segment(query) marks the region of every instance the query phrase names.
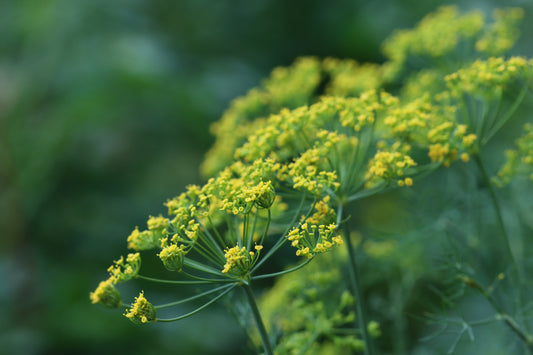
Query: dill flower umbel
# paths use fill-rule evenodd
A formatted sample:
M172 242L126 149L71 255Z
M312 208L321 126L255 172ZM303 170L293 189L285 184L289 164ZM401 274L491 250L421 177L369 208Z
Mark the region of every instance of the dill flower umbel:
M223 273L237 276L241 277L247 274L250 270L253 265L254 261L257 257L254 251L248 251L246 247L235 246L231 248L226 249L224 255L226 262L222 271ZM259 252L263 247L257 244L254 249Z
M528 176L533 181L533 124L529 123L524 125L524 134L515 141L516 149L509 149L505 151L506 160L499 170L496 177L493 178L493 182L502 187L510 183L513 178L519 174Z
M336 245L344 244L342 238L336 234L337 228L336 224L322 225L309 225L308 223L304 223L292 229L287 236L287 238L291 243L292 246L297 248L296 256L305 256L310 259L314 257L317 254L325 252Z
M137 324L143 324L152 322L156 320L156 310L152 304L145 299L144 294L144 290L139 295L139 296L135 298L135 302L132 306L124 315L128 318L133 322Z
M498 56L503 54L514 46L520 34L518 29L518 25L521 21L524 15L523 9L519 8L509 8L507 9L495 9L493 12L493 17L494 21L488 27L482 36L475 44L475 48L480 52L493 56Z
M526 82L533 77L533 62L522 57L513 57L506 59L499 57L492 57L485 60L477 60L469 66L459 70L445 77L445 79L453 97L460 97L466 94L473 96L481 97L485 99L497 99L508 85L513 84L516 80Z
M172 271L177 271L177 272L181 271L183 265L186 252L184 244L179 246L175 244L172 244L168 246L164 245L161 251L158 255L167 270Z
M152 249L157 247L160 243L159 239L160 237L151 231L147 230L141 231L140 232L137 226L128 237L127 240L128 244L128 248L138 251Z
M378 88L382 85L383 80L382 69L381 65L370 63L360 64L353 60L348 59L325 58L321 64L325 72L332 77L325 90L327 95L340 97L357 96L366 91Z
M169 220L160 215L157 217L150 216L147 222L148 230L140 231L137 226L127 239L129 249L132 249L137 251L153 249L159 247L160 243L160 239L164 237L169 226Z
M117 308L121 307L122 303L122 298L120 293L114 286L112 277L104 281L101 281L95 291L90 293L90 299L93 304L98 303L108 308Z
M533 77L533 60L505 55L518 36L518 23L523 14L517 8L495 12L493 22L486 24L484 14L477 10L462 15L456 6L447 6L423 18L414 29L398 31L385 42L383 50L388 60L383 64L361 64L349 59L298 58L292 66L275 68L269 77L242 97L235 99L219 121L211 127L216 139L201 168L207 180L204 184L187 186L184 192L166 201L168 216L149 216L146 230L133 229L127 240L129 250L146 252L152 249L167 270L174 272L170 280L139 274L141 265L140 253L132 253L115 261L108 271L111 276L90 294L91 302L119 308L123 302L115 284L133 279L177 285L192 284L208 288L191 297L153 307L142 291L124 316L139 324L176 321L193 315L238 288L244 289L262 344L262 352L271 355L274 347L280 353L339 353L339 349L372 352L372 338L380 335L379 323L365 321L364 298L358 279L358 261L401 265L391 257L396 255L397 244L391 241L380 242L366 236L356 254L350 238L350 213L355 214L354 202L361 203L356 212L364 211L363 199L394 188L410 186L430 172L459 160L466 162L473 158L495 205L503 238L507 232L481 156L483 146L514 114L530 89ZM516 141L516 148L505 153L508 159L495 180L502 186L521 170L533 171L533 125L525 125L525 135ZM255 301L251 284L257 280L282 276L303 268L295 279L281 277L269 296L278 309L270 310L269 317L275 337L268 335ZM264 273L277 252L288 244L295 248L295 256L303 256L295 266L279 271ZM195 310L184 315L168 319L156 318L156 310L207 297L211 298ZM375 202L381 220L390 216L380 208L399 195ZM334 251L345 243L347 262ZM339 265L349 267L349 273L340 273ZM365 233L373 233L375 228L362 227ZM270 344L272 337L278 341L277 347ZM359 253L372 257L358 259ZM408 220L401 228L411 228ZM514 254L508 244L510 260ZM356 222L366 221L364 214ZM352 293L346 292L346 280ZM359 329L351 327L355 319Z
M139 253L129 253L125 261L123 255L119 260L115 261L113 265L108 268L108 271L114 284L119 283L127 281L137 276L141 266L141 259Z
M310 57L298 58L291 67L279 67L273 70L269 78L263 81L260 87L252 89L244 96L234 100L218 122L214 123L211 128L212 133L217 136L217 140L207 155L201 169L205 176L212 176L233 162L235 150L246 140L249 135L254 133L257 129L255 120L266 117L277 112L282 108L294 109L310 102L316 88L319 84L321 79L321 64L318 59Z
M401 186L407 185L408 186L412 185L412 179L408 177L406 179L404 176L407 170L411 167L416 165L413 159L409 156L398 151L378 151L369 163L369 167L367 175L368 181L366 185L370 187L382 181L397 181L398 185Z
M416 61L410 62L410 58L421 58L436 59L448 56L453 57L461 54L458 49L460 43L473 46L473 40L482 33L484 22L484 15L479 11L472 11L462 15L456 6L440 7L436 12L428 15L420 21L414 29L397 31L383 43L383 53L391 60L385 64L386 78L391 79L399 76L408 62L412 64L426 61Z

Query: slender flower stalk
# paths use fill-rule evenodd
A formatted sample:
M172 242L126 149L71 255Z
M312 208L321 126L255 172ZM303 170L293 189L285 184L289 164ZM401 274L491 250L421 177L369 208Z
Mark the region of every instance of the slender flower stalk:
M475 160L486 188L489 192L490 197L497 219L503 241L504 249L510 261L514 268L517 268L518 266L512 250L511 243L508 234L506 230L500 205L499 201L497 197L489 176L485 168L484 164L480 155L476 153Z
M482 295L486 298L489 303L497 313L496 320L502 320L522 341L528 350L529 354L533 354L533 336L529 333L522 326L518 324L516 320L504 311L497 301L496 301L491 292L484 287L479 283L468 276L463 275L459 277L464 283L476 290Z
M269 337L259 311L255 297L251 288L249 282L242 282L242 287L246 293L248 303L252 311L252 315L258 331L260 335L264 350L266 355L273 355L274 353L270 342Z
M347 249L349 265L348 271L350 283L350 287L352 288L352 292L356 299L357 321L361 334L363 340L365 344L364 351L365 355L370 355L374 354L372 341L368 333L367 326L363 295L359 274L358 264L356 258L355 249L350 237L351 230L348 221L343 221L343 227L345 238L345 244ZM339 205L337 212L338 217L341 221L345 210L343 205Z

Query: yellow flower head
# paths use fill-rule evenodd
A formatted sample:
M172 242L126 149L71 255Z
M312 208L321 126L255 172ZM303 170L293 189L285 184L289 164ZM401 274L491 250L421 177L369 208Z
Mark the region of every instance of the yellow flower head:
M150 230L140 231L137 226L128 237L127 240L129 249L132 249L137 251L153 249L158 247L160 242L159 241L160 237L151 231Z
M226 249L225 252L226 263L222 272L226 274L230 274L241 277L247 274L253 265L254 257L257 257L253 251L249 251L244 247L235 246L231 248ZM256 251L260 251L263 247L258 244L255 248Z
M369 166L367 174L367 187L372 187L384 181L384 182L397 181L399 186L412 185L412 180L403 177L408 169L416 165L414 161L410 156L397 151L391 150L393 151L378 151L369 163Z
M136 299L132 306L124 315L128 318L133 322L137 324L143 324L155 321L156 319L156 310L152 304L145 299L143 290Z
M98 286L95 291L90 293L90 299L93 304L98 303L108 308L119 308L122 304L122 298L120 292L114 287L112 278L107 279L107 280L100 282Z
M110 278L114 284L124 282L136 277L140 269L141 265L141 260L139 252L134 254L130 253L127 257L125 261L123 256L118 260L114 262L114 264L107 269L110 274Z
M164 247L158 255L167 270L171 271L175 271L180 272L183 265L186 252L184 244L179 246L179 248L176 244L172 244Z
M307 223L302 223L299 227L295 227L289 231L287 238L291 243L292 246L297 248L296 255L299 256L305 256L310 259L314 257L317 254L325 252L336 245L344 244L342 238L336 234L337 229L337 225L332 223L328 225L311 225Z

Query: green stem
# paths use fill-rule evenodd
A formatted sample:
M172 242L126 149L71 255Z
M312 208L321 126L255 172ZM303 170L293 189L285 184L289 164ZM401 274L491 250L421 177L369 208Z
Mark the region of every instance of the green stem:
M233 280L223 279L216 279L200 277L189 273L183 270L182 269L181 273L190 278L195 280L204 281L210 283L228 283L233 282Z
M206 244L208 248L214 255L215 259L218 257L219 260L224 261L225 261L224 252L213 236L209 231L209 229L204 226L200 219L196 218L197 223L200 225L203 231L209 242L207 243Z
M506 231L504 223L500 205L497 197L493 187L491 183L490 178L485 168L481 158L479 154L476 154L474 157L482 176L482 178L488 190L496 215L501 232L502 237L504 240L505 249L512 264L517 269L517 264L513 254L508 235Z
M170 280L160 279L139 275L137 275L137 278L153 282L169 284L207 284L212 282L210 281L198 281L178 280Z
M209 266L203 264L199 262L192 260L188 258L185 258L184 262L184 266L186 266L198 271L217 276L225 276L221 271Z
M530 354L533 354L533 340L531 336L523 331L522 329L514 319L505 313L499 313L499 315L504 321L522 340L525 343Z
M295 271L303 267L308 264L311 260L310 258L302 263L292 268L283 271L267 274L252 277L253 280L261 279L279 276Z
M247 298L249 304L252 311L252 314L262 341L263 347L266 355L274 355L269 339L268 334L265 327L258 309L254 294L248 282L243 282L242 285L245 291Z
M249 251L252 249L252 246L254 234L258 218L259 210L259 208L256 208L254 215L254 217L252 227L247 238L246 246Z
M235 287L237 286L237 282L236 284L232 285L226 290L211 300L193 311L181 316L175 318L167 319L156 319L157 322L172 322L180 320L191 316L199 312L215 302L231 291Z
M502 127L510 118L515 112L519 106L522 102L529 89L527 85L524 86L509 109L503 117L503 118L499 119L497 123L491 128L487 135L482 139L482 144L486 144L494 134L496 134L498 130L502 128Z
M265 262L287 241L286 236L287 234L294 225L301 213L306 196L304 193L297 211L294 215L292 220L288 225L286 229L281 235L277 242L273 246L258 263L254 266L250 272L252 274ZM304 219L308 217L314 208L316 204L316 199L315 199ZM270 219L270 209L269 212L269 221Z
M222 290L226 288L232 287L232 285L224 285L204 292L181 300L168 303L154 306L155 309L159 309L166 308L185 303L194 300L201 298L212 293L215 293Z
M365 355L369 355L373 354L373 348L367 328L366 317L363 305L363 297L357 264L353 245L350 236L350 229L348 221L345 221L343 226L345 237L345 245L346 245L349 258L349 278L352 292L356 299L356 307L358 323L365 346L364 351ZM343 206L339 205L337 213L337 218L339 222L343 219Z
M530 354L533 354L533 337L517 323L515 319L506 313L502 308L492 296L490 292L485 289L481 284L467 276L462 279L465 283L482 294L488 301L493 308L497 313L497 320L503 320L508 327L523 341L527 348Z

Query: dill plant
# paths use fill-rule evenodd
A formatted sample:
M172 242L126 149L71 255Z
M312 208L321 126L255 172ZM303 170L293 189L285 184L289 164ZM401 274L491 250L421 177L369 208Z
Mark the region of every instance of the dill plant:
M522 10L514 8L495 11L490 21L480 10L462 14L454 7L444 7L423 19L413 30L396 31L382 46L387 60L382 64L363 64L347 59L301 57L291 67L275 69L261 85L235 100L212 129L217 139L200 168L208 181L202 186L191 185L180 196L167 200L168 216L149 217L146 230L135 228L126 241L134 252L118 260L109 268L109 276L91 295L91 301L111 308L126 307L125 316L138 324L177 321L197 313L223 297L240 289L247 306L239 313L245 324L253 320L256 327L250 336L265 354L312 354L361 352L371 354L377 351L373 338L386 335L375 320L369 318L359 262L380 264L379 255L385 255L392 267L410 273L419 260L399 250L395 242L373 240L371 236L357 234L353 229L355 213L369 204L368 200L395 190L412 190L418 182L431 181L445 169L460 164L472 169L487 193L498 226L499 248L505 250L505 269L498 272L495 280L507 279L518 292L514 302L517 314L527 309L524 300L526 265L515 254L495 186L505 186L523 171L533 177L531 122L526 124L525 101L530 98L533 79L533 60L507 55L518 38ZM525 318L518 319L508 308L508 302L494 296L494 287L476 279L479 272L454 265L454 285L473 289L486 299L496 315L492 321L501 321L521 341L523 349L533 350L533 340ZM205 292L163 305L151 305L142 290L132 305L124 304L115 285L134 279L178 285L203 285ZM485 164L487 146L512 119L526 125L524 135L517 139L516 149L506 151L507 161L492 174ZM164 279L142 273L140 255L152 249L173 277ZM159 319L160 310L198 299L207 301L191 313ZM292 247L294 259L275 272L263 271L279 252ZM257 302L252 285L264 278L275 278L274 286ZM462 322L464 326L450 346L450 353L464 334L483 322Z

